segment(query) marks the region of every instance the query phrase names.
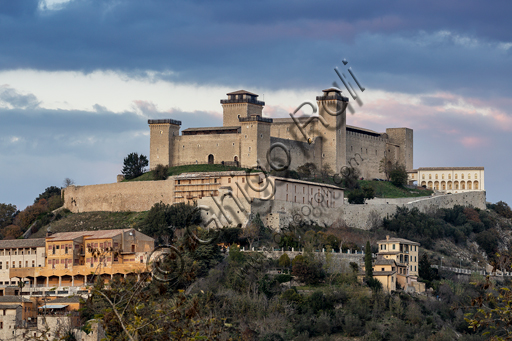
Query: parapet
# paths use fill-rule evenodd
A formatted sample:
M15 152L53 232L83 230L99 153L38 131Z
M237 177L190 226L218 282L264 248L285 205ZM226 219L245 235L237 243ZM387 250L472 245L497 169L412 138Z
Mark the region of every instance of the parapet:
M170 119L149 119L148 122L148 124L170 124L182 126L182 122L178 120Z
M269 118L265 118L258 115L252 115L249 117L240 117L239 120L241 122L256 121L268 123L273 123L273 119Z

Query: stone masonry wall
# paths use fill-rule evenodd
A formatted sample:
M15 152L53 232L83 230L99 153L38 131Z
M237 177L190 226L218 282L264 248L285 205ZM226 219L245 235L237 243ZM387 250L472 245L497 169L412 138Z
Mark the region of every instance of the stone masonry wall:
M69 186L63 190L64 203L64 207L75 213L81 212L104 211L116 212L121 211L147 211L156 203L161 201L168 204L172 204L174 195L174 177L167 180L161 181L148 181L128 182L96 185L84 186Z

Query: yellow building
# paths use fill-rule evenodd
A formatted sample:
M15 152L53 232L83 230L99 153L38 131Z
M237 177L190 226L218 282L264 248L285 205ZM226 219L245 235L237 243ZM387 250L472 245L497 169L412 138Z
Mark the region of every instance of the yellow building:
M373 264L373 277L380 281L384 290L388 292L394 291L396 290L397 276L397 266L394 260L390 259L377 259Z
M484 181L484 167L424 167L408 171L408 183L411 184L415 183L419 186L425 186L425 187L436 191L448 193L459 193L478 190L481 191L485 190Z
M22 279L26 284L23 290L23 294L38 292L44 288L57 287L48 293L68 294L67 287L80 287L92 282L95 276L100 276L107 282L115 276L125 277L130 274L135 274L146 271L146 260L148 255L154 248L154 239L147 236L133 229L69 232L50 234L45 238L45 261L41 266L33 267L9 268L9 278Z
M394 259L398 266L404 267L406 273L402 275L418 276L418 261L419 243L400 238L391 238L387 235L385 240L381 240L377 242L378 246L378 251L377 256L381 256L386 259Z

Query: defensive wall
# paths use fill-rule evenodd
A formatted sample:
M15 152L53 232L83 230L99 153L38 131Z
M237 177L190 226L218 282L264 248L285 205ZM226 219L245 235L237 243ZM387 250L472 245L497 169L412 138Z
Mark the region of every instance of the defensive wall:
M370 229L368 222L371 214L377 214L381 219L395 214L397 207L404 206L411 209L415 207L424 212L434 209L441 208L451 208L456 205L466 206L470 206L481 209L486 209L486 191L475 191L464 193L441 195L417 198L377 199L369 200L366 204L358 205L346 204L341 207L331 208L324 207L320 204L314 206L276 200L268 201L254 200L251 206L251 211L253 215L259 213L264 223L268 226L277 230L284 226L301 219L313 221L321 226L325 225L328 226L337 220L342 220L349 226L362 229Z
M62 193L64 201L64 207L75 213L83 212L104 211L114 212L125 211L132 211L137 212L150 210L153 205L161 201L170 204L174 203L174 179L170 178L166 181L146 181L126 182L84 186L70 186L64 189Z

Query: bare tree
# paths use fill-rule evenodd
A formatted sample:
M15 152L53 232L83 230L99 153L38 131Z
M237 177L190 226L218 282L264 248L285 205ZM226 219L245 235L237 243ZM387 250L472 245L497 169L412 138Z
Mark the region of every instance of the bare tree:
M63 182L63 188L66 188L70 186L75 184L75 181L70 178L65 178Z

